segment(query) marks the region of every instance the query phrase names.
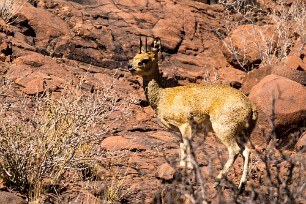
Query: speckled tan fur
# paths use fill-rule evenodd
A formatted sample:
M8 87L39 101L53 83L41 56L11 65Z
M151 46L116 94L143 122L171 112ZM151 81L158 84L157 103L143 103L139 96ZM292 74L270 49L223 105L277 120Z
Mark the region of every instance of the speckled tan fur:
M228 86L217 84L197 84L186 86L181 86L170 88L161 88L159 84L158 53L160 50L160 39L156 38L152 43L150 52L147 47L136 55L133 60L132 65L129 66L129 70L134 74L142 76L144 80L144 88L147 98L158 117L165 126L172 129L179 129L182 135L182 142L180 145L180 166L191 168L193 167L190 146L192 135L192 123L201 124L211 122L212 127L217 136L228 149L229 153L229 158L217 177L218 181L225 175L234 162L238 154L241 153L244 159L244 165L242 177L238 188L240 189L246 181L247 172L250 150L240 141L243 141L245 130L252 128L257 118L257 114L256 109L252 102L240 91Z

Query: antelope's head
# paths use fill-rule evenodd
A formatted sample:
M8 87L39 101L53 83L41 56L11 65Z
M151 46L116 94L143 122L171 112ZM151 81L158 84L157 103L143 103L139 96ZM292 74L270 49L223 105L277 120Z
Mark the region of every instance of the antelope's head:
M144 48L142 45L142 41L141 36L139 42L140 46L139 53L137 53L133 59L132 64L128 65L128 69L132 74L139 75L145 77L153 76L157 71L158 73L158 53L161 49L161 45L160 40L158 37L154 39L150 46L151 47L148 47L147 42L147 36L145 40L145 44Z

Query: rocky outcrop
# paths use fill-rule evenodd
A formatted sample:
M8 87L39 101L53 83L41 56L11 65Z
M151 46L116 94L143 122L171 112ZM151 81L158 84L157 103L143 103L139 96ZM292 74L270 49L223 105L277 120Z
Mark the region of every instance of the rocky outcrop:
M261 80L258 84L253 87L250 93L249 98L256 103L257 107L263 111L263 113L269 117L271 121L270 126L275 132L277 138L285 140L291 140L287 137L291 131L292 132L300 127L305 122L306 118L306 88L300 84L296 82L280 76L274 75L268 75Z
M254 67L258 66L261 62L263 57L261 56L268 50L272 50L275 48L277 41L277 35L275 35L275 30L274 26L270 25L259 26L257 25L249 24L247 25L242 25L237 27L230 35L225 38L224 43L224 47L223 51L229 63L233 65L234 67L248 71L249 71Z
M100 178L104 185L116 178L115 172L108 168L111 164L124 173L124 182L134 187L129 203L151 203L154 191L159 189L163 183L175 180L175 167L178 162L180 135L165 129L156 118L143 93L141 80L127 72L127 65L139 49L139 35L151 37L157 36L161 38L162 48L159 61L160 69L163 74L163 85L170 86L207 82L229 84L238 89L242 84L242 89L257 105L259 112L257 125L251 137L252 143L263 148L271 138L274 126L278 139L291 140L290 131L305 126L302 122L305 118L305 66L306 62L305 49L297 36L287 58L277 64L265 66L261 63L259 49L265 49L267 45L260 35L268 36L271 41L270 46L274 46L273 28L269 25L242 25L237 27L231 35L224 28L224 7L218 4L210 5L205 3L213 1L159 0L140 1L128 0L117 1L109 0L30 0L20 11L17 18L9 25L0 20L0 79L1 85L8 81L13 82L10 91L15 93L7 95L0 93L0 103L12 108L19 97L26 95L40 95L47 90L55 97L61 93L63 86L70 84L77 85L89 93L102 84L115 89L119 99L129 104L129 120L113 128L108 134L103 136L100 148L107 158L101 158L102 175ZM212 134L205 135L200 131L194 133L193 144L200 170L209 178L215 167L221 169L226 149ZM63 202L98 202L104 192L92 192L83 189L84 185L74 184L68 178L62 193ZM224 45L232 46L237 52L235 57ZM108 122L118 118L119 114L115 113L108 117ZM295 148L300 149L304 147L302 138ZM237 177L236 170L228 178ZM252 72L247 73L248 68L255 68ZM224 43L220 31L226 37ZM242 67L237 63L244 59ZM23 109L15 107L19 111L25 114ZM212 181L208 180L207 185L212 186ZM241 169L241 163L235 169Z
M294 81L303 85L306 85L306 73L305 71L295 70L288 67L282 64L274 64L272 65L264 66L247 73L244 78L242 83L242 87L241 89L244 93L248 95L253 87L258 83L265 77L272 74L284 77Z
M6 78L14 82L22 87L22 91L27 94L31 95L35 94L40 93L48 89L51 92L61 88L65 83L70 82L78 83L78 79L71 73L70 69L58 63L50 57L34 52L30 52L26 54L13 60L12 64L10 68L6 74Z

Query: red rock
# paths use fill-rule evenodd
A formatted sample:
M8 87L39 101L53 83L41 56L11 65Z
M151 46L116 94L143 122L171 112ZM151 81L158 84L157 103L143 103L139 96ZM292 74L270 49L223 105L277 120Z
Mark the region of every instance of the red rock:
M170 164L166 163L165 163L158 167L156 174L156 177L164 180L172 180L175 172L175 170Z
M303 70L306 71L306 48L305 44L301 38L298 38L298 39L294 41L293 46L290 51L289 56L284 60L290 68L295 69Z
M152 119L152 116L151 116L146 113L142 111L139 111L135 113L135 117L136 121L141 122L146 121Z
M33 7L31 4L28 3L27 2L19 12L21 16L23 16L28 20L28 24L32 27L35 33L35 46L39 49L43 50L46 52L50 52L50 44L54 39L59 40L60 40L59 36L65 35L69 35L70 31L66 22L61 19L57 16L50 12L42 8Z
M81 204L90 203L96 204L99 203L103 203L100 198L98 198L95 196L85 188L82 189L78 188L72 188L60 195L58 199L62 201L61 202L65 203L69 203L69 202Z
M29 68L33 72L40 71L40 72L50 76L54 75L61 78L71 78L73 82L76 79L71 72L73 69L73 67L69 67L71 70L66 69L63 65L57 62L56 59L37 53L30 52L25 55L22 56L15 59L12 63L16 65L22 65L26 68Z
M115 76L121 80L114 86L121 101L132 102L129 108L133 115L128 120L111 126L110 130L125 137L108 136L101 144L102 148L115 154L122 150L133 150L131 151L122 151L119 156L111 157L111 163L103 157L99 162L104 169L96 172L91 171L103 184L108 185L108 181L117 176L113 170L115 165L119 170L118 177L124 178L118 182L130 184L133 188L127 196L128 203L151 203L153 191L159 188L168 193L161 181L156 178L156 169L166 161L178 160L180 134L172 133L159 125L151 107L142 107L140 112L139 100L145 100L144 94L138 79L127 73L127 62L134 57L138 50L138 35L142 34L147 36L160 35L164 49L160 56L160 68L169 85L175 85L178 80L181 84L193 82L202 83L207 76L209 71L212 78L217 71L222 82L227 83L234 81L240 81L244 74L239 70L234 71L223 54L222 43L216 32L224 29L226 21L224 17L225 11L222 5L211 6L200 1L172 0L156 1L146 1L124 0L120 1L80 0L69 1L57 0L31 0L32 5L26 4L20 12L19 18L10 25L2 24L0 18L0 42L11 42L13 64L5 63L5 67L0 68L1 79L13 81L12 90L18 90L23 87L30 93L38 92L33 88L42 83L45 89L56 90L51 94L55 98L65 94L62 85L66 83L80 85L80 80L85 81L82 85L82 91L88 92L97 87L101 83L110 84L112 80L111 74L105 70L120 67ZM87 176L78 173L76 178L70 179L70 175L59 182L59 189L66 188L56 196L62 203L99 203L104 202L92 196L100 196L104 193L102 187L91 186L94 181L89 180L80 185L74 181ZM208 179L205 187L211 188L210 176L212 169L206 165L211 159L218 165L213 165L214 168L222 168L222 161L228 157L222 154L225 147L210 136L205 136L205 142L202 134L195 134L193 141L196 146L196 154L199 164L205 165L202 169L203 179ZM255 144L261 147L268 138L263 138L261 129L270 127L269 118L259 108L259 118L255 131L256 135L251 134L251 140L255 139ZM7 106L13 111L14 103L18 98L3 94L1 88L0 104ZM297 56L305 63L306 58L303 49L300 53L298 44L294 42L294 53L290 46L290 56ZM165 167L160 167L160 176L170 180L173 173ZM236 179L241 165L238 161L237 171L230 173L230 179ZM255 59L248 59L251 65L258 57L257 52L249 52ZM118 118L120 114L117 110L106 120ZM231 188L225 190L225 195L230 198L231 192ZM208 195L216 195L216 189L208 191ZM261 16L257 16L258 24L262 26ZM271 72L267 71L263 77L254 79L259 81ZM172 192L178 192L174 183ZM83 94L78 90L71 90L77 94ZM180 192L177 202L182 202ZM169 202L176 202L170 196ZM256 188L257 181L252 180ZM5 53L2 59L7 60ZM150 184L144 187L143 182ZM98 191L92 192L91 187ZM98 124L94 129L100 129ZM269 129L263 129L269 134ZM259 173L265 170L261 167ZM294 80L291 76L285 76ZM193 187L197 190L198 186Z
M270 117L264 112L263 112L259 106L255 107L257 108L258 116L256 124L250 136L250 141L252 145L255 149L260 150L266 148L269 143L269 142L271 139L271 131L272 133L271 121Z
M0 45L0 51L2 52L8 48L8 44L6 42L2 42Z
M0 42L2 41L2 43L0 45L0 61L9 62L10 62L12 51L12 43L10 42L8 42L1 40L1 39L0 37Z
M219 78L222 82L224 84L231 84L231 82L238 82L242 84L244 78L246 74L246 73L240 70L230 67L225 67L218 70Z
M44 84L44 80L41 78L37 78L35 79L34 79L26 84L25 88L22 91L27 94L30 95L32 95L43 92L45 89Z
M16 79L15 82L16 83L19 85L26 87L30 82L37 79L41 81L44 81L46 79L50 79L50 78L47 74L37 71L35 72L33 72L23 77L19 78Z
M134 142L132 142L125 138L121 136L112 136L105 138L101 143L101 147L109 151L124 150L138 151L142 151L146 150L146 147L140 144L138 144Z
M168 131L160 131L156 132L150 133L150 137L155 138L159 140L163 141L167 143L173 143L178 149L179 141L180 137L175 136L174 134Z
M91 194L96 195L97 195L102 192L108 187L104 180L105 179L107 178L99 178L102 180L97 181L93 181L89 183L90 182L86 181L78 182L78 184L82 187L80 188L85 189L91 193ZM88 201L88 202L93 203L95 203L94 200L92 201ZM98 200L97 198L95 201L97 202ZM104 171L103 173L105 173Z
M232 33L232 34L225 38L224 43L224 47L223 51L229 63L230 63L241 69L250 70L253 63L261 59L262 50L272 49L270 46L275 47L276 40L275 30L274 26L270 25L259 26L249 24L251 25L241 25L236 28ZM271 45L267 45L263 39L268 39L272 40ZM241 67L238 62L241 62L245 67ZM237 54L235 56L233 55L234 49Z
M275 75L268 75L261 80L258 84L253 87L250 93L249 98L256 103L259 109L260 109L271 119L275 116L274 124L276 132L278 138L286 139L290 131L294 130L294 127L299 125L302 122L306 120L306 88L298 83L283 77Z
M45 88L49 89L50 91L54 91L59 88L63 88L61 87L65 85L65 83L67 83L64 79L56 76L52 76L52 77L45 78L45 82L46 84Z
M10 80L14 81L18 79L23 78L27 76L32 73L33 73L33 72L32 68L27 66L23 66L15 65L14 64L10 66L10 69L6 72L5 76Z
M0 76L4 75L7 71L8 71L9 67L8 65L2 62L0 62Z
M164 49L168 50L166 51L169 52L175 52L178 50L179 46L181 43L182 42L181 29L175 26L175 23L173 26L173 22L165 20L166 19L160 19L154 27L152 31L153 31L153 35L156 36L160 37L163 44Z
M254 86L258 83L265 77L272 74L288 78L289 79L297 82L301 84L306 85L306 72L303 71L295 70L289 68L284 65L280 64L275 64L267 66L261 67L259 69L251 70L253 71L247 73L242 83L242 87L241 89L244 93L248 95L250 92L253 86Z
M111 85L114 84L115 80L115 78L114 77L109 75L110 74L100 73L95 73L94 76L94 78L101 82L103 82L103 84L107 84Z
M3 29L5 31L7 30L4 28L8 27L8 25L3 18L0 19L0 23L1 29Z
M25 200L18 196L13 193L2 191L0 191L0 203L11 204L26 204L27 202Z
M25 87L24 92L28 94L35 94L34 91L42 92L46 88L53 91L61 87L66 83L71 82L77 83L80 80L64 67L62 66L53 59L47 56L40 54L31 52L26 55L24 55L13 60L13 64L5 75L9 79L22 86ZM67 81L68 78L71 81Z
M288 56L285 62L289 68L293 69L294 70L301 69L305 71L306 71L306 65L302 60L300 57L301 56L294 55L290 55L292 56Z
M19 65L28 65L32 67L40 67L47 63L52 62L53 62L50 58L41 54L33 52L28 52L27 54L16 58L16 59L13 60L12 64Z

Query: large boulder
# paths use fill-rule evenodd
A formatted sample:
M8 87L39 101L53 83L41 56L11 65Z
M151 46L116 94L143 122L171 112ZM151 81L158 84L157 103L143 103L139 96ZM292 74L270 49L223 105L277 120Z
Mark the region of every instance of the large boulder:
M173 26L173 24L174 23L170 21L170 22L164 19L160 19L154 27L153 30L153 34L162 38L163 40L163 46L166 51L172 53L176 53L182 41L182 29L180 29L181 25L175 26ZM178 25L176 24L174 24L174 25Z
M27 54L17 58L12 62L10 69L6 72L4 76L8 79L23 87L22 91L27 94L32 95L43 92L44 90L48 89L53 92L69 82L79 82L78 78L72 74L72 72L58 63L57 63L55 59L45 56L41 54L32 52L28 52Z
M280 76L274 75L268 75L262 79L259 83L254 86L250 93L249 98L256 103L257 107L262 110L264 114L270 118L270 125L267 127L263 127L264 130L274 128L277 138L283 141L287 141L291 139L287 137L289 136L291 132L298 130L301 125L305 122L306 118L306 87L296 82L286 78ZM265 134L270 134L270 131L265 131Z
M306 73L305 71L297 70L292 69L284 65L280 64L273 64L275 65L270 65L262 67L258 69L253 70L250 72L248 72L243 80L241 89L244 93L248 95L250 92L253 86L254 86L258 83L265 77L272 74L288 78L289 79L297 82L301 84L306 85Z
M71 38L71 32L66 22L54 14L42 8L35 7L28 3L26 3L23 9L20 10L19 17L17 20L20 24L21 29L22 33L26 36L30 36L35 39L34 43L38 51L45 54L51 54L54 44L61 43L62 40L67 40L67 38ZM65 39L61 38L66 35Z
M224 40L224 47L223 51L229 63L233 65L234 67L246 70L251 70L252 66L257 64L261 61L262 55L264 51L275 47L276 41L277 39L275 33L275 28L270 25L266 25L262 26L254 25L248 24L250 25L243 25L239 26L228 36ZM268 38L270 40L264 40Z

